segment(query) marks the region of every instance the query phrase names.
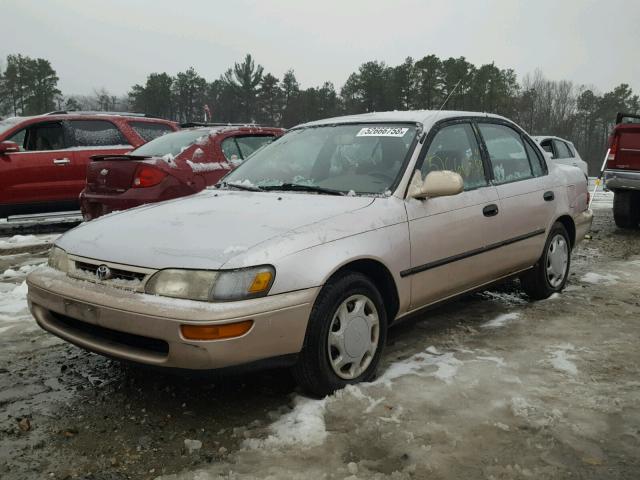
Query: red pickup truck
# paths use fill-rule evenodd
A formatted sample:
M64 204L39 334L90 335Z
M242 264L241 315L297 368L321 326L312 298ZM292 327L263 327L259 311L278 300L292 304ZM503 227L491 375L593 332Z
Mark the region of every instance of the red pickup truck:
M609 138L609 146L610 150L604 174L606 187L614 192L614 200L613 209L615 222L618 227L625 228L637 228L640 223L640 115L634 114L618 113L616 120L616 124Z
M96 112L65 112L61 111L32 117L16 117L0 120L0 217L18 214L79 209L79 195L85 185L87 168L91 156L103 154L122 154L130 151L161 135L178 130L176 123L139 114Z

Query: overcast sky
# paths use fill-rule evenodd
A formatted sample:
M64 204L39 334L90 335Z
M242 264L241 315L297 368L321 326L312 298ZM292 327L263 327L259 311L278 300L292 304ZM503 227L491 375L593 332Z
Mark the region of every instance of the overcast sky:
M210 82L250 52L266 70L279 78L291 67L303 87L315 86L329 80L339 89L350 73L365 61L378 60L394 66L410 56L417 60L428 54L449 57L463 56L476 65L494 61L500 68L513 68L519 77L539 67L549 79L567 79L606 91L623 82L628 83L640 94L640 0L357 0L285 1L209 0L0 0L0 63L10 52L49 59L60 77L59 88L66 94L88 94L96 87L104 87L113 94L125 94L134 83L143 83L148 73L165 71L172 74L192 66Z

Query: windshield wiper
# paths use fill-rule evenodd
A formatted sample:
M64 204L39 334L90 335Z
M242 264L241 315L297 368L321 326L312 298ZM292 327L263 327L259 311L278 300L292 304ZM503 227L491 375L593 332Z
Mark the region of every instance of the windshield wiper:
M346 194L344 192L340 191L317 186L300 184L292 183L284 183L280 185L264 186L263 190L293 191L298 191L313 192L321 194L336 195L343 196Z
M223 182L217 185L218 186L227 187L227 186L241 190L252 191L256 192L259 191L263 191L263 189L257 186L249 184L238 183L234 182Z

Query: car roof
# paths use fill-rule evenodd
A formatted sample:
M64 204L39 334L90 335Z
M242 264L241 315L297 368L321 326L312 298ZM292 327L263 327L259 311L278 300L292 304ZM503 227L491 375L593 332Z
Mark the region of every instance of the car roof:
M484 112L452 111L424 110L414 110L410 111L397 111L375 112L344 116L330 118L301 124L293 128L298 128L345 123L414 123L423 125L425 127L431 127L435 122L449 118L470 117L482 117L502 119L512 122L504 117L497 115Z
M202 126L183 128L179 131L191 130L200 131L204 134L215 135L222 133L236 132L245 133L257 133L261 132L270 133L275 133L284 132L284 129L276 127L268 127L248 124L246 125L229 125L207 126Z

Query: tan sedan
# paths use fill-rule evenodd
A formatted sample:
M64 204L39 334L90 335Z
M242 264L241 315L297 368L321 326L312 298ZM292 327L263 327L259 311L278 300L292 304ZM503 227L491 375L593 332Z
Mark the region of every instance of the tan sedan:
M477 113L417 111L368 114L324 120L296 127L252 156L215 188L193 196L114 214L76 228L58 239L46 267L28 276L30 310L41 327L81 347L116 358L158 366L191 369L213 369L243 365L292 365L296 378L309 393L323 395L345 385L372 379L382 353L388 326L415 311L506 278L520 276L525 292L535 301L562 290L568 278L571 251L589 229L592 220L585 177L578 168L547 163L542 150L522 129L503 117Z

